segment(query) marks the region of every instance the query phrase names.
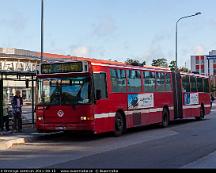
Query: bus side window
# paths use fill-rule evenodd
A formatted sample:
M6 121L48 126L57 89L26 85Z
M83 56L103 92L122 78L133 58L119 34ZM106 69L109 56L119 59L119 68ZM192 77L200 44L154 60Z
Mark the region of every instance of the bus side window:
M115 69L110 69L111 77L112 88L112 92L116 93L123 92L123 93L126 92L126 77L125 70Z
M140 71L136 70L127 70L128 87L128 92L141 92L142 87L141 86L141 76Z
M104 99L107 98L107 86L106 77L106 73L95 73L93 74L94 80L95 95L95 99L97 97L96 94L99 95L100 93L100 99Z
M154 92L155 90L155 72L153 72L145 71L144 73L143 71L144 81L144 92Z
M161 72L156 72L156 91L163 92L161 91L165 91L165 74Z
M166 83L166 91L171 91L171 78L170 73L167 73L165 77Z
M203 79L204 81L204 92L209 93L210 92L209 89L209 80L207 79Z
M197 80L197 86L198 92L203 92L203 79L198 77Z
M190 84L191 90L191 92L197 92L197 86L196 77L194 76L190 76L190 82L191 86Z
M183 92L190 92L190 87L189 76L183 76L182 79L182 84Z

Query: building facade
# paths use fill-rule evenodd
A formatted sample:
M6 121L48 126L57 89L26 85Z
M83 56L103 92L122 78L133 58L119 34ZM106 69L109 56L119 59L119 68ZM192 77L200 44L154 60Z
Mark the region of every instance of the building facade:
M207 75L211 76L216 75L216 50L211 50L213 51L209 52L209 55L196 55L191 56L191 70L192 72L196 72L200 74Z
M203 75L209 75L210 79L211 88L215 88L216 86L216 50L213 50L209 52L209 55L201 55L191 56L191 70L192 72L196 72ZM214 96L216 96L216 92L214 92Z
M15 74L21 72L29 73L34 72L36 72L38 66L41 62L41 53L27 50L11 48L0 48L0 72L15 72ZM26 102L31 101L32 98L31 83L29 88L26 88L26 86L25 79L19 80L16 75L14 75L11 80L5 79L7 80L3 80L3 84L4 96L6 100L6 97L9 102L11 98L14 95L16 90L20 90L23 98ZM71 56L67 55L67 56L63 55L47 53L43 53L43 59L45 62L56 61L61 61L82 60L90 60L92 61L93 59ZM100 62L102 61L106 63L118 63L122 65L124 63L118 62L114 62L106 60L100 60L94 59L95 62Z

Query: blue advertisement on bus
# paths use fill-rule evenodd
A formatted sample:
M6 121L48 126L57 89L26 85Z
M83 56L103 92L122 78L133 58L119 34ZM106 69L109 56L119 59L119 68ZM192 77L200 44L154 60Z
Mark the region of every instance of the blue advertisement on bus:
M148 93L146 94L129 94L128 97L128 109L138 109L147 108L154 107L154 94L152 93Z
M184 101L185 105L194 105L199 104L199 97L198 93L185 93L184 96Z

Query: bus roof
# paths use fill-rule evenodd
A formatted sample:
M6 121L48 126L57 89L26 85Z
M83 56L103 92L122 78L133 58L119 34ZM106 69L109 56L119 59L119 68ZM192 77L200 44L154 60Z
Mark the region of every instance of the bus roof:
M158 71L171 72L171 71L169 68L159 67L145 65L143 66L134 66L123 62L119 62L110 60L104 60L91 58L81 57L67 55L63 55L48 53L44 53L44 57L46 57L50 59L53 58L53 60L59 61L58 60L62 61L66 60L73 61L87 61L91 63L93 65L98 65L114 67L125 68L131 69L148 70ZM188 75L202 77L208 78L208 76L197 74L191 73L187 73L181 72L182 75Z

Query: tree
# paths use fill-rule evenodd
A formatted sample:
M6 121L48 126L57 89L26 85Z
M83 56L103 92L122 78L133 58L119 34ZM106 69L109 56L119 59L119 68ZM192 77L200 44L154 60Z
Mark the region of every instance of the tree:
M191 72L188 68L184 67L180 67L179 70L180 72L184 72L188 73Z
M175 71L176 63L176 61L171 61L169 67L171 71Z
M164 58L161 58L157 59L155 61L155 58L152 62L152 66L161 67L168 67L167 61L168 60Z
M128 64L135 66L142 66L146 65L146 63L144 60L141 64L138 60L131 59L127 59L125 63Z

